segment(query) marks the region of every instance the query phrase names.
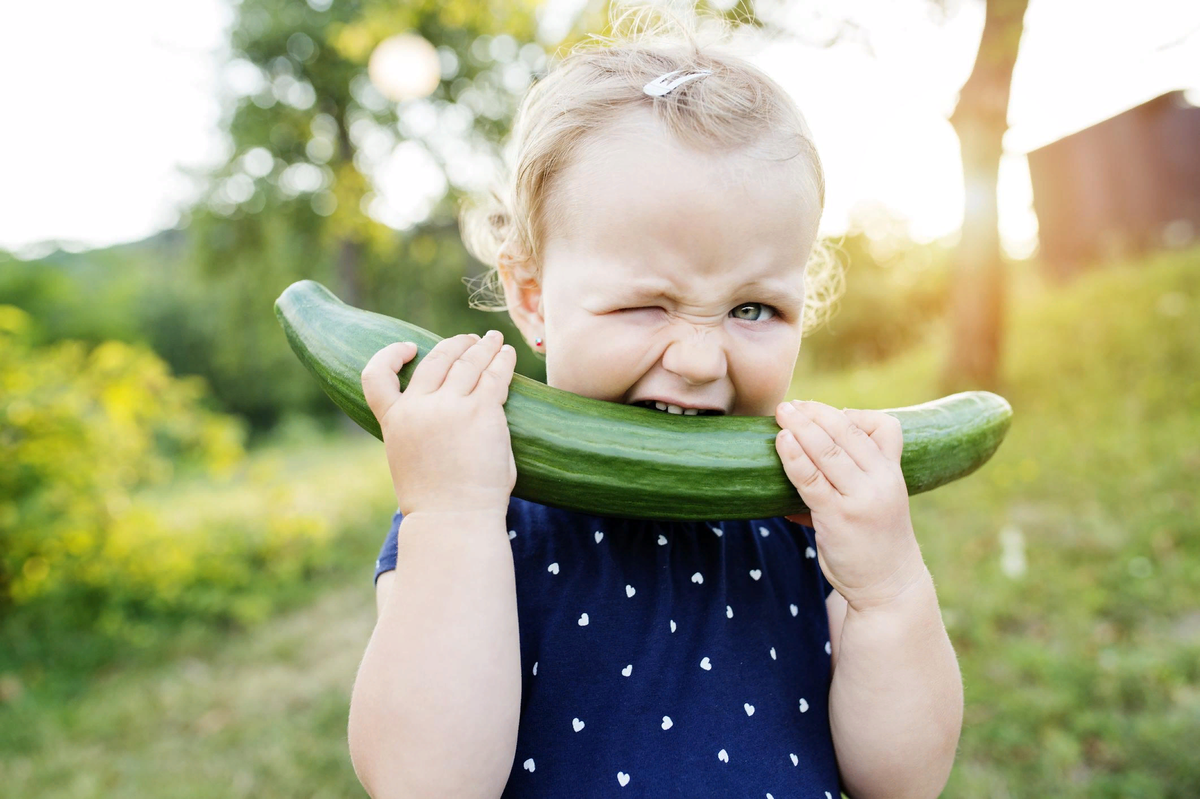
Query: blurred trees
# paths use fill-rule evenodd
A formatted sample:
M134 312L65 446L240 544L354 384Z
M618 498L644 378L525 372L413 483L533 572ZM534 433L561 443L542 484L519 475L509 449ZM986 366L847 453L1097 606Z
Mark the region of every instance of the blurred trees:
M474 154L494 155L518 95L546 58L542 47L516 44L533 39L534 3L432 2L245 0L237 7L228 69L230 157L212 176L211 188L191 219L194 265L208 287L205 312L214 328L237 340L220 343L210 379L229 407L268 424L279 407L298 404L312 408L328 406L316 385L295 363L271 310L274 299L289 283L305 277L321 281L348 303L403 318L446 336L480 324L471 319L461 278L470 271L453 223L458 198L473 187L465 163ZM425 223L400 235L379 220L381 203L371 178L404 139L417 143L451 180ZM367 77L367 63L378 42L403 31L418 33L437 48L440 81L431 96L399 105L384 98ZM455 298L459 311L433 298Z
M169 591L180 570L190 571L195 566L154 520L129 517L130 496L136 487L169 483L181 470L227 476L244 458L242 421L206 409L206 386L197 378L178 379L148 348L110 340L93 347L72 339L41 347L33 345L38 330L31 315L15 306L0 305L0 448L6 456L0 460L0 620L9 616L14 607L52 596L49 607L74 606L92 622L108 606L99 599L111 592L124 600L136 592L134 584L154 584L148 595ZM144 552L153 532L159 540L153 556ZM169 561L180 569L161 568Z
M1005 282L998 227L997 188L1003 136L1007 128L1007 114L1012 75L1020 44L1028 0L985 0L985 23L974 67L963 87L950 121L960 138L964 180L964 215L954 274L951 309L951 348L942 383L947 390L962 388L995 388L999 368L1003 321Z

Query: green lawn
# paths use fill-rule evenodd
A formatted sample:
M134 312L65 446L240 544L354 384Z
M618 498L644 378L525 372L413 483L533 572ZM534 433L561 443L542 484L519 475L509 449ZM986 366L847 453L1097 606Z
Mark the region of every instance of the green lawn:
M1197 795L1200 761L1192 748L1200 738L1200 506L1200 250L1098 272L1066 289L1018 291L1013 299L1003 389L1015 410L1013 429L993 461L970 478L912 499L914 521L963 670L967 705L960 751L946 797L1181 797ZM362 796L347 757L345 730L350 685L375 615L369 569L390 514L390 486L379 442L359 440L305 445L306 462L282 448L269 456L296 469L295 480L315 494L340 494L355 507L340 535L364 562L359 569L334 571L312 586L313 599L247 630L206 630L187 636L156 662L114 666L71 695L0 681L0 794L24 797ZM816 378L799 375L792 395L842 406L887 407L933 399L944 342L936 342L882 367ZM354 474L367 474L368 489L353 489Z
M912 499L913 522L939 592L944 617L964 675L966 710L958 760L945 795L961 797L1185 797L1200 792L1200 638L1200 262L1200 250L1104 271L1048 296L1025 292L1014 298L1003 389L1015 409L1012 429L994 459L973 477ZM798 379L793 395L850 407L886 407L938 397L936 369L945 345L937 343L887 366L816 380Z

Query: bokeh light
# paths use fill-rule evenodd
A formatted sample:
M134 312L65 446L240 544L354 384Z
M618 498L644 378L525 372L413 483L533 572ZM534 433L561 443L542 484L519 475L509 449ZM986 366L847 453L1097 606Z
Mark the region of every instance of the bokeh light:
M399 102L428 96L436 90L441 78L441 65L436 49L426 39L414 34L403 34L387 38L378 45L371 55L368 66L368 73L371 81L381 94L392 101Z

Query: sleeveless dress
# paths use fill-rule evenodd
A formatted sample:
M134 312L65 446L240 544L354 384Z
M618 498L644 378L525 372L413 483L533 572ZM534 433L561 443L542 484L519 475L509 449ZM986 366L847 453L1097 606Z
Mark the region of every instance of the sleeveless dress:
M818 566L814 531L780 517L745 521L686 522L626 519L584 514L511 497L506 521L514 558L522 671L522 702L516 756L503 797L804 797L836 799L841 789L829 724L830 646L825 600L832 589ZM397 512L376 564L375 576L395 568L397 534L403 515Z

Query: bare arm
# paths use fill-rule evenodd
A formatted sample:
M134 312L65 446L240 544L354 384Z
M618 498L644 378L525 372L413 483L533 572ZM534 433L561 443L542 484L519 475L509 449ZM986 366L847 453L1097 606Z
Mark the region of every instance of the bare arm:
M830 695L830 723L841 775L848 794L856 799L875 797L936 797L946 785L954 759L962 723L963 689L956 657L942 622L931 576L926 569L922 577L888 604L857 610L835 591L828 600L834 669Z
M503 513L422 513L404 516L398 535L397 569L379 580L380 615L363 657L352 693L348 733L351 758L360 781L372 797L499 796L507 781L515 754L521 694L520 653L513 559Z

